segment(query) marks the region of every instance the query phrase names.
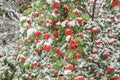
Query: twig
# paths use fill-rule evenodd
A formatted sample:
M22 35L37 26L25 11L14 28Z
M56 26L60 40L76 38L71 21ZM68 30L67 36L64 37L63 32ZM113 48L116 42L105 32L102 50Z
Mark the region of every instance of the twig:
M96 5L97 0L95 0L93 5L92 14L92 21L94 21L94 17Z
M92 16L88 10L84 7L82 8L83 7L79 7L78 9L83 12L86 13L92 18Z
M97 0L95 0L93 5L92 14L92 21L94 21L94 20L95 16L94 18L95 12L96 4ZM91 53L93 51L94 41L93 43L94 39L92 31L91 33L91 42L93 42L91 46Z
M91 17L92 17L92 16L89 11L85 8L83 9L85 9L87 14Z

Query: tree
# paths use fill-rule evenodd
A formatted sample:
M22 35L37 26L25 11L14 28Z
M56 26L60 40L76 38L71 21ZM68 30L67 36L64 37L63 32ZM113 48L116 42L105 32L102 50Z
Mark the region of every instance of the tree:
M20 40L18 43L19 49L14 57L15 59L15 69L17 69L15 78L21 78L25 80L29 78L29 80L48 79L57 79L78 80L82 80L87 79L92 80L96 79L97 80L101 79L108 80L112 80L119 79L120 69L119 63L120 61L119 49L120 43L119 21L120 17L119 11L120 1L118 0L111 0L113 1L105 0L52 0L40 0L36 2L33 2L31 5L32 7L24 11L24 15L28 16L21 19L22 32ZM115 5L115 2L117 2L117 5Z

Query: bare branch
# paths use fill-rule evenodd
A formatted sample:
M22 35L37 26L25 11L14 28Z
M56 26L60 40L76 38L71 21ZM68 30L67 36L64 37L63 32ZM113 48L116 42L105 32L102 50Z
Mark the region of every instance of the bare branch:
M86 7L79 7L78 9L83 12L86 13L92 18L92 16L88 10L87 11Z
M92 12L92 21L94 21L94 17L96 5L97 0L94 0L94 2Z

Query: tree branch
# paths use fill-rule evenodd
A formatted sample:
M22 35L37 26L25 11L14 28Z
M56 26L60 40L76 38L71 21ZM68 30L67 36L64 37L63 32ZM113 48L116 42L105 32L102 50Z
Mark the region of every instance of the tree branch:
M92 18L92 16L88 10L84 7L82 8L83 7L79 7L78 9L83 12L86 13Z
M87 14L91 17L92 17L92 16L88 10L84 7L84 9L85 9Z
M96 4L97 0L94 0L94 2L92 10L92 20L93 22L95 17L94 14L95 16L95 12ZM94 36L92 32L91 33L91 42L93 42L91 46L91 53L92 53L94 45Z
M97 0L94 0L94 2L92 12L92 21L94 21L94 17L96 5Z

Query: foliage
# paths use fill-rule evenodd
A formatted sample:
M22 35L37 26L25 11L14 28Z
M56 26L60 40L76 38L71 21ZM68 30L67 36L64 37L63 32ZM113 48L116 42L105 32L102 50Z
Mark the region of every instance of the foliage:
M97 80L101 79L106 80L116 80L120 79L120 70L119 72L120 67L119 62L120 64L120 48L119 50L120 42L120 31L119 33L120 27L120 14L118 13L120 10L119 8L120 6L118 2L116 6L114 4L113 6L113 1L109 2L109 0L40 0L31 4L32 8L30 8L25 11L24 12L26 16L22 19L21 20L21 37L19 42L18 43L18 51L12 56L11 60L7 59L7 64L11 61L15 62L13 63L9 63L16 66L14 66L15 69L13 79L21 78L24 80L34 80L49 79L47 80L60 79L62 74L66 80L79 80L75 78L79 78L81 80L92 80L96 79ZM6 77L6 71L6 67L3 69L5 69L1 77ZM9 68L14 68L6 65L6 66L9 67L7 70L11 70ZM10 74L13 71L9 71ZM4 61L4 56L2 60ZM5 64L5 62L2 63Z

